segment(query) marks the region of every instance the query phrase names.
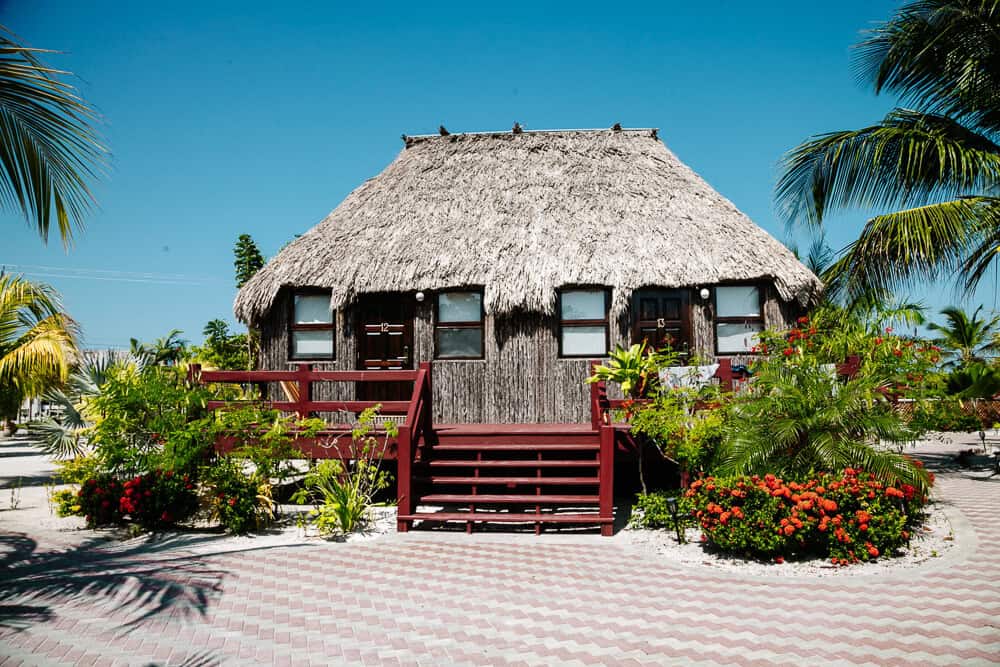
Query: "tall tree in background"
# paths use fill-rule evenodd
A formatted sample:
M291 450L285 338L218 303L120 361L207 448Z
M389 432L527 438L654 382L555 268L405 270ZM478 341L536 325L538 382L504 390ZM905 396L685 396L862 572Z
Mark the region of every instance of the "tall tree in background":
M264 266L265 260L255 242L249 234L241 234L238 238L234 250L235 259L234 263L237 288L241 288Z
M240 234L234 249L235 261L234 260L236 284L238 288L242 288L265 263L265 259L250 234ZM247 362L248 368L252 370L256 367L259 351L259 332L248 324L248 332L246 338Z
M913 0L902 6L891 20L875 28L857 48L858 75L871 83L876 93L893 92L910 108L896 108L877 124L857 130L833 132L815 137L786 154L776 191L778 205L789 222L821 225L828 212L840 209L901 209L868 219L858 239L846 248L835 268L846 277L846 288L853 293L893 291L921 280L949 276L955 269L966 290L976 287L1000 249L1000 49L1000 0Z
M930 323L927 328L940 334L935 342L947 350L956 357L955 361L960 367L981 359L984 354L994 348L993 335L1000 321L1000 315L989 318L980 317L982 305L970 316L962 309L952 306L940 311L946 320L946 324Z
M105 164L107 153L94 127L97 113L77 95L73 87L60 79L69 73L46 66L39 58L39 54L53 52L22 46L7 28L0 26L0 207L18 209L37 230L43 241L47 242L51 224L55 223L65 246L72 241L73 228L81 228L84 216L94 203L89 183L97 178Z

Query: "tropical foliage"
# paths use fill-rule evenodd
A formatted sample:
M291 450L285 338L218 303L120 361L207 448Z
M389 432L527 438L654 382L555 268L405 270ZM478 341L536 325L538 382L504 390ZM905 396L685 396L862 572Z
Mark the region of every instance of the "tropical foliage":
M896 93L909 108L895 108L880 122L865 128L818 135L787 153L775 193L788 222L821 225L828 213L840 209L899 209L872 217L836 262L836 272L844 275L847 290L856 294L890 291L918 280L948 276L957 269L966 287L974 287L986 272L1000 246L1000 200L994 195L1000 182L1000 92L1000 42L994 37L1000 28L1000 2L976 0L910 0L891 19L875 28L857 48L859 73L878 92Z
M18 209L37 229L43 241L47 241L51 226L54 222L65 245L71 241L74 227L79 227L93 202L90 184L101 172L107 155L95 129L96 113L63 78L69 73L48 67L39 57L53 52L24 46L7 27L0 26L0 202L5 207Z
M58 295L47 285L34 283L14 275L0 275L0 420L6 420L10 426L24 398L34 396L65 380L76 357L76 324L63 310Z
M946 320L946 324L930 323L927 328L940 334L934 342L945 349L954 359L954 363L964 366L974 361L982 361L986 353L994 349L993 337L1000 321L1000 316L996 315L990 318L980 317L982 305L970 316L960 308L952 306L940 311Z
M385 422L386 429L381 439L373 432L379 408L369 408L359 415L358 423L345 446L350 455L344 460L327 460L320 463L307 474L304 480L304 488L294 496L300 502L313 502L315 507L309 514L321 534L351 533L369 524L371 520L371 509L378 493L389 487L391 483L391 476L383 467L383 457L390 441L398 433L393 422Z
M202 332L205 337L204 345L190 348L189 359L211 368L219 369L248 370L252 368L249 351L254 343L247 334L234 334L230 332L228 324L219 318L208 322Z

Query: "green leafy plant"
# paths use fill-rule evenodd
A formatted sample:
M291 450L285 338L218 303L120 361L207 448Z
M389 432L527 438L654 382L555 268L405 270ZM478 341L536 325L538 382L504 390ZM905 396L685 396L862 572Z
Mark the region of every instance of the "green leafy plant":
M648 529L675 529L674 520L669 508L668 498L677 498L677 519L682 530L687 527L697 525L693 516L694 507L690 499L680 491L671 490L669 491L658 491L638 494L631 516L630 523L635 526Z
M1000 151L995 144L1000 117L995 91L1000 83L1000 48L993 36L1000 26L995 4L954 0L911 0L899 7L890 19L871 30L856 50L860 73L876 91L896 94L904 104L873 125L855 130L833 132L813 137L786 155L777 187L777 198L787 221L819 226L828 212L853 208L890 210L868 219L858 239L847 247L837 264L852 291L888 290L909 286L915 281L954 274L971 290L987 272L996 256L1000 202L994 195L1000 172Z
M659 385L658 372L660 368L676 365L680 355L668 346L658 350L648 348L645 340L625 348L619 345L609 353L609 361L607 365L599 365L594 368L593 375L587 379L587 384L605 381L619 384L625 397L638 398L653 393Z
M984 427L979 417L965 409L963 402L959 400L949 399L924 401L917 404L910 420L910 430L919 433L925 433L930 431L973 432L979 430Z
M31 282L19 276L0 274L0 424L12 433L16 428L15 423L21 403L25 398L36 396L66 380L76 351L77 326L63 310L59 295L48 285ZM5 88L0 85L0 111L4 106ZM0 112L0 128L11 119ZM0 77L4 66L4 56L0 53ZM0 42L3 42L3 30L0 26ZM0 168L0 181L3 172Z
M377 407L364 410L351 434L348 457L341 460L332 459L321 462L307 474L303 490L294 497L300 503L312 501L316 505L312 513L318 530L323 534L350 533L364 526L370 520L370 510L377 494L391 485L391 476L382 467L382 460L390 439L396 436L397 430L393 422L384 422L385 431L380 439L374 430L378 411Z
M5 157L0 168L0 198L5 208L19 209L36 228L43 241L47 241L50 225L54 220L64 244L68 246L72 238L73 227L81 225L85 212L95 203L89 186L106 164L107 150L101 145L96 129L97 113L63 77L68 74L43 62L39 56L47 51L22 45L10 30L0 25L0 136Z
M889 385L885 380L862 373L844 381L814 365L788 362L783 354L779 357L767 357L754 365L755 376L751 391L735 398L730 409L731 417L715 470L721 475L774 473L781 475L800 476L815 471L835 472L848 467L864 468L884 481L900 479L924 491L928 485L926 473L899 454L883 447L882 443L897 443L911 441L912 434L901 417L890 405L885 395Z
M229 533L240 534L264 528L274 520L275 505L269 480L256 471L250 470L244 461L238 458L224 456L202 470L202 479L205 485L205 494L204 501L208 505L212 518L220 523Z
M1000 369L985 364L981 362L971 362L953 371L946 379L946 386L949 394L962 398L991 398L1000 392Z
M64 489L51 492L49 498L50 505L55 509L56 515L60 517L79 516L83 516L83 507L80 503L78 496L78 491L70 489Z

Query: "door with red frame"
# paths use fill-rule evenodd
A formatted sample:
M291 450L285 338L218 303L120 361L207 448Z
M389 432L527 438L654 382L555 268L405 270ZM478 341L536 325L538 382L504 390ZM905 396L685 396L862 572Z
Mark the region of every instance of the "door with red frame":
M402 293L387 293L362 296L358 302L358 369L368 371L395 370L413 369L413 326L414 322L413 295ZM387 401L408 400L412 394L413 382L358 382L358 400L375 401Z

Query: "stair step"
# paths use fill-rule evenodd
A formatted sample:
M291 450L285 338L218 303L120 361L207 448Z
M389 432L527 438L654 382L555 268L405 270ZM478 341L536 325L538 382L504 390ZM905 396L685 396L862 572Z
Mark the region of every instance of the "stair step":
M600 500L598 495L541 495L519 494L432 494L422 496L420 502L424 504L455 503L484 504L551 504L596 503Z
M433 446L431 450L435 452L444 451L487 451L492 452L505 451L597 451L600 447L599 443L507 443L459 442L443 442Z
M485 485L502 485L506 484L521 485L594 485L599 484L599 477L497 477L481 476L477 477L463 476L459 477L439 476L435 475L425 479L435 484L462 484Z
M469 522L506 522L529 523L535 522L550 523L613 523L613 517L602 518L596 514L513 513L461 512L429 512L396 516L398 520L410 520L440 522L456 521Z
M498 468L521 468L525 467L536 468L547 468L596 467L600 464L595 460L544 460L540 461L534 460L485 460L481 461L471 460L431 460L428 464L432 467L446 467L450 468L463 467Z

